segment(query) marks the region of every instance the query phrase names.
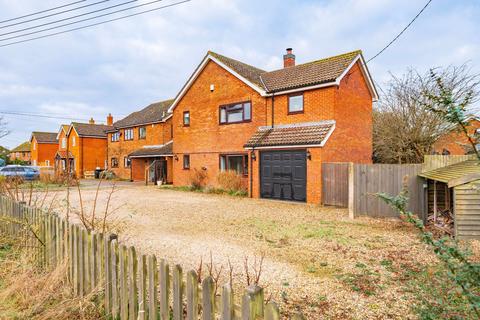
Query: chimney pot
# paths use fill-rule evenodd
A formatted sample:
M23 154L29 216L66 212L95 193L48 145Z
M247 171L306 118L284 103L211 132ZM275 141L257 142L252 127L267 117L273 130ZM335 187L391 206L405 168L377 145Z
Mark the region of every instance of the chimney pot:
M108 126L112 126L113 124L113 117L110 112L107 117L107 124Z
M286 49L286 53L283 57L284 61L284 68L292 67L295 66L295 55L293 54L293 50L292 48L288 48Z

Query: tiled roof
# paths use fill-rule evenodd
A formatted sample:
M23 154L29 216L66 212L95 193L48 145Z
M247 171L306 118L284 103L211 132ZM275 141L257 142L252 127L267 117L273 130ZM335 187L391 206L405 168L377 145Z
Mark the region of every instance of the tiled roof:
M211 51L209 51L209 54L248 80L260 88L260 89L265 90L264 86L261 79L261 75L266 73L266 71L260 69L231 58L227 57Z
M290 146L299 145L319 145L325 143L328 138L330 132L334 129L335 121L331 120L326 121L303 123L287 125L280 125L273 128L269 127L260 127L256 133L250 138L244 146L245 148L258 147Z
M157 146L145 146L129 154L129 157L135 158L136 157L151 157L158 156L173 155L173 142L170 142L163 145Z
M32 137L34 136L36 139L37 143L58 143L57 138L57 133L49 132L32 132Z
M57 150L56 157L58 157L62 159L66 159L67 155L67 152L62 150L59 150L58 152ZM72 153L70 152L68 152L69 158L73 159L74 157Z
M335 81L348 67L359 54L361 54L361 51L355 51L343 54L311 62L266 73L261 76L268 92L273 92L309 86L321 84Z
M163 120L167 115L168 117L167 111L169 107L170 107L174 100L168 100L150 104L150 105L139 111L132 113L126 117L114 123L113 126L116 128L122 128L131 127L143 124L159 122Z
M114 127L105 125L97 124L81 123L73 122L72 125L75 129L79 136L97 137L102 138L107 138L107 134L106 132L113 129L113 128Z
M290 67L268 72L244 63L210 51L209 54L266 92L274 92L333 82L344 72L357 56L361 54L360 50L355 51Z
M31 143L29 141L25 141L27 142L24 142L10 151L10 153L19 152L30 152Z

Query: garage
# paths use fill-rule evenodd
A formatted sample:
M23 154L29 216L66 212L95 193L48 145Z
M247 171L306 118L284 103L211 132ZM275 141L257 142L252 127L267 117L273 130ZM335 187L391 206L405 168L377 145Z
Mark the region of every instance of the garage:
M261 168L260 173L261 197L282 200L299 201L306 202L306 149L300 150L264 151L260 153L260 164Z

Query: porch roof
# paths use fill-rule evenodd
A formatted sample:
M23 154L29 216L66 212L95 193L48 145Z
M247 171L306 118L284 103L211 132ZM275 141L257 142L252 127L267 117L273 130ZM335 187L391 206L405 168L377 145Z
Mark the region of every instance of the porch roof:
M284 125L280 125L273 127L260 127L257 131L247 142L243 147L247 148L286 147L295 146L323 146L326 142L335 128L335 120L326 120L324 121L303 123Z
M139 158L154 157L169 156L173 156L173 141L171 141L163 145L155 146L145 146L132 152L129 155L130 158Z
M67 157L67 152L65 151L60 151L62 150L58 151L57 152L55 156L57 159L57 157L61 159L66 159ZM70 152L68 152L68 155L70 159L73 159L74 157L72 153Z

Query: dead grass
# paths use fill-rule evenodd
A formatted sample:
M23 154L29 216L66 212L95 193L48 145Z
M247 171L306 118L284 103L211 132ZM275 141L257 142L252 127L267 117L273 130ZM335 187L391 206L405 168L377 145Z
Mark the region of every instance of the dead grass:
M0 252L0 302L0 319L29 319L36 320L59 319L81 319L85 320L106 319L96 305L100 296L97 291L83 298L74 298L71 288L66 279L66 266L61 266L50 272L41 272L33 266L29 258L31 254L13 246L13 244L1 239Z

